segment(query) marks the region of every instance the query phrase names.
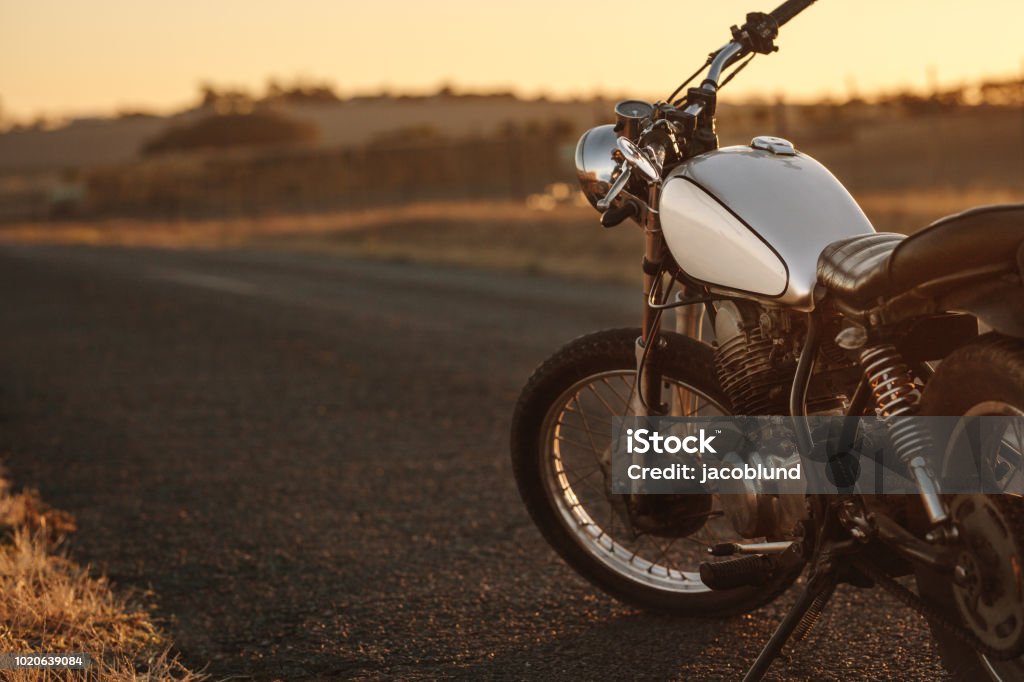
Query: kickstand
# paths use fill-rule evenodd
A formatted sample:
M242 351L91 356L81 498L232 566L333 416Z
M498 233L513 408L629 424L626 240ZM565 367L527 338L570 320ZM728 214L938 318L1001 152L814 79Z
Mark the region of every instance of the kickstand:
M838 570L832 561L821 561L819 556L807 585L798 599L783 619L744 677L742 682L754 682L761 680L774 660L780 655L786 643L797 628L801 628L801 634L798 639L802 636L818 616L833 593L838 582Z

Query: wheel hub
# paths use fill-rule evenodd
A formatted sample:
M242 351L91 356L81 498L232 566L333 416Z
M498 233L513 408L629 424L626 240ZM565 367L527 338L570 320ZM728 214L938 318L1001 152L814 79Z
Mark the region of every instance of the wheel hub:
M638 495L629 500L630 518L635 529L648 534L660 537L684 537L694 534L704 526L712 511L712 500L710 495L688 494L690 495L678 494L674 495Z

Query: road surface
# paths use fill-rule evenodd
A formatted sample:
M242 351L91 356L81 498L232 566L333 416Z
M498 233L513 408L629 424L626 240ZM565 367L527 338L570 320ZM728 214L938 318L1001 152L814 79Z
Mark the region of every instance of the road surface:
M119 587L152 590L156 611L188 665L231 679L439 678L497 679L737 679L770 633L788 599L749 616L723 621L680 620L650 615L618 605L577 578L544 544L518 500L507 459L508 422L515 397L533 367L560 344L591 329L636 323L638 293L616 286L401 264L372 264L311 255L246 251L206 252L7 246L0 253L3 333L0 337L0 455L17 483L40 488L46 502L75 514L80 528L70 548L76 558L107 572ZM884 594L842 588L811 636L772 668L773 679L935 679L943 675L923 622Z

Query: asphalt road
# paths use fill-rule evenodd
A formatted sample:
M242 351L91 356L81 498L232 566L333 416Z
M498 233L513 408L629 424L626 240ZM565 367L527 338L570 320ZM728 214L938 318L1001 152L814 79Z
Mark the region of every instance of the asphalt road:
M515 397L533 367L560 344L591 329L635 323L638 294L619 287L397 264L374 264L295 254L23 247L0 250L3 332L0 336L0 453L17 483L40 488L48 503L74 513L81 527L71 544L74 557L105 570L119 586L152 591L157 611L187 664L233 679L437 678L578 679L737 679L770 633L789 598L747 617L721 621L669 620L622 607L578 579L544 544L519 503L507 460L508 421ZM774 679L934 679L943 676L923 622L882 593L842 588L812 634L772 669Z

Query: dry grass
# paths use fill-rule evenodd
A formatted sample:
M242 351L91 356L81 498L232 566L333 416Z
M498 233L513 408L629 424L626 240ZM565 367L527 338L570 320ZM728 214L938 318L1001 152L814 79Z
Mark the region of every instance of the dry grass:
M538 210L518 202L485 202L461 201L413 204L404 206L309 215L179 221L109 220L89 222L22 223L0 226L0 243L50 243L210 249L234 247L253 247L324 252L388 260L436 263L519 271L541 272L588 279L637 282L640 248L640 233L629 223L612 230L601 230L594 210L571 202L559 203L549 210ZM1024 192L998 189L926 190L909 192L860 194L857 198L879 231L913 232L944 215L978 205L1024 200Z
M0 676L11 682L38 682L56 680L108 680L116 682L169 680L196 682L205 678L188 670L169 653L169 644L143 609L127 600L114 595L105 579L91 577L88 571L69 560L59 549L62 539L75 528L72 517L46 507L34 491L12 492L8 482L0 475L0 653L59 653L84 652L92 657L93 665L85 671L54 671L32 670L4 671Z
M531 211L519 202L493 202L456 201L423 203L340 212L235 218L168 221L137 219L105 219L94 221L26 222L0 225L0 243L71 243L132 246L160 246L172 248L217 248L242 245L259 238L282 238L349 233L384 228L390 225L409 223L427 224L450 221L485 225L496 222L512 224L545 220L546 212ZM568 211L575 212L574 207L565 207Z

